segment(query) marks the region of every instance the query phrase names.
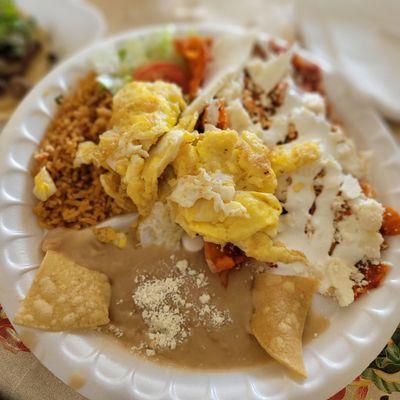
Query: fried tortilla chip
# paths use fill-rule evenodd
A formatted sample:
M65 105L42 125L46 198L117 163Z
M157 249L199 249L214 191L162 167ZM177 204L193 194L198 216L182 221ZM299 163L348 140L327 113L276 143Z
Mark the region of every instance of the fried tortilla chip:
M27 296L22 302L14 320L15 324L51 331L58 331L81 328L92 328L109 323L108 311L111 293L110 282L105 274L82 267L59 253L49 250L46 254L38 271Z
M318 281L312 278L296 276L284 276L267 273L263 273L256 276L253 292L253 305L254 309L250 324L251 330L259 343L269 355L280 363L304 377L308 377L304 365L302 355L302 338L304 326L313 295L318 290Z

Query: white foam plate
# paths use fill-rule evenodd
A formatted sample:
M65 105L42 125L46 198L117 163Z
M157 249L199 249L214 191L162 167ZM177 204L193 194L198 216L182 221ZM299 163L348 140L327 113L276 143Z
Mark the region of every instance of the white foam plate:
M194 371L163 367L133 356L124 349L92 333L52 333L29 330L16 326L17 332L27 338L27 332L36 335L32 351L45 366L66 383L74 373L79 373L86 379L80 393L92 400L126 399L149 400L194 400L198 399L221 400L303 400L325 400L355 378L381 350L399 322L400 289L399 238L392 238L384 258L394 264L389 275L380 288L364 296L347 309L339 309L329 300L318 298L315 306L331 319L330 327L319 337L305 346L304 357L309 376L306 380L294 380L284 368L275 363L253 369L220 372ZM153 31L154 27L127 33L92 47L76 55L58 67L39 83L18 108L0 138L0 300L12 321L19 303L27 292L41 258L39 247L43 233L31 211L35 201L32 195L32 179L28 170L30 160L56 108L54 97L64 92L89 68L87 60L93 50L132 37L147 35ZM385 204L400 205L400 153L390 134L379 118L358 99L353 98L353 92L328 65L323 64L330 96L348 131L361 149L374 150L371 169L371 181ZM196 29L202 33L212 35L240 32L239 28L220 26L181 26L177 30Z

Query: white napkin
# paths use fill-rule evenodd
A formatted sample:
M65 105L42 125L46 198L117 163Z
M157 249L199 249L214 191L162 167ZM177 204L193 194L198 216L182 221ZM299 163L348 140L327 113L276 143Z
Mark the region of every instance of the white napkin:
M346 79L368 98L372 105L386 117L400 121L400 0L300 0L297 4L297 11L296 16L298 25L306 45L311 51L328 60L341 71Z

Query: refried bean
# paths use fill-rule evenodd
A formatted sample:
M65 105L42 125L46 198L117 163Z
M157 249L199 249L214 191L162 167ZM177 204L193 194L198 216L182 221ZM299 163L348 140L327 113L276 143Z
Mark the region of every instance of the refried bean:
M110 310L110 324L100 330L139 355L160 363L182 367L208 369L227 369L249 367L263 365L271 360L249 331L249 322L252 311L252 303L251 292L256 266L244 265L230 274L228 288L223 286L218 275L211 273L205 263L202 252L192 253L181 250L173 252L157 247L141 249L134 246L132 241L123 249L99 242L89 229L77 232L71 230L57 229L50 232L43 242L43 251L50 249L60 252L81 265L105 273L110 279L112 290ZM176 266L178 260L187 260L188 268L195 271L193 275L203 274L207 284L194 285L186 282L188 291L181 292L186 302L192 304L194 308L185 315L185 321L182 326L188 334L172 348L149 348L149 331L142 315L143 310L135 304L133 297L141 283L183 276ZM311 339L327 328L327 320L311 314L307 322L304 337L305 342ZM204 304L214 307L224 315L229 316L229 321L219 324L213 324L210 317L204 324L201 320L201 309Z

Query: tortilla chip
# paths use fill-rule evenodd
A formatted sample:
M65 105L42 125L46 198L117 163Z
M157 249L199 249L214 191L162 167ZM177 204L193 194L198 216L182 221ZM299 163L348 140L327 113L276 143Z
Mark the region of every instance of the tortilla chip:
M285 276L263 273L256 276L253 291L253 305L254 309L250 324L252 333L267 353L280 363L304 377L308 377L304 366L302 354L302 338L304 326L314 293L318 290L318 281L312 278L296 276Z
M91 328L109 323L108 310L111 293L111 288L106 275L96 271L90 270L75 263L58 252L48 250L37 273L27 296L22 302L14 321L18 325L52 331L58 331L81 328Z

